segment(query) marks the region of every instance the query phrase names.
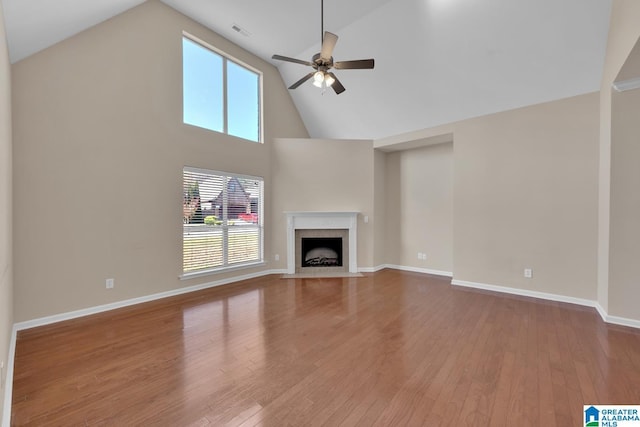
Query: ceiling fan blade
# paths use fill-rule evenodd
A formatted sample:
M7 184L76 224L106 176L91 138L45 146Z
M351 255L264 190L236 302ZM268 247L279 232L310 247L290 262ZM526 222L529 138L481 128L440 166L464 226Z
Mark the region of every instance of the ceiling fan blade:
M331 72L327 73L327 74L331 76L334 80L334 82L331 86L334 90L337 95L338 95L345 91L346 90L335 75L335 74Z
M290 86L288 89L295 89L304 83L311 78L314 74L314 72L311 72Z
M290 62L309 66L314 66L311 62L288 57L275 54L272 56L272 60L273 59Z
M331 32L325 31L323 40L320 54L320 58L326 61L328 61L331 59L333 51L339 37Z
M339 69L374 69L374 59L365 59L363 60L341 61L333 63L334 68Z

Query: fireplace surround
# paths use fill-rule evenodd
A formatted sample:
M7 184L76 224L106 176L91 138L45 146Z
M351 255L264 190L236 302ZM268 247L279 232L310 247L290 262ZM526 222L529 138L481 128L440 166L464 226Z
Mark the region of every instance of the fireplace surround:
M357 220L358 212L325 212L292 211L285 212L287 219L287 274L293 274L307 271L333 269L341 269L346 272L357 273ZM321 238L336 238L341 237L343 241L343 249L342 253L343 267L334 266L326 267L312 267L300 268L303 262L302 257L301 241L302 237Z
M349 238L348 229L317 229L295 229L295 236L294 252L295 260L295 274L310 274L349 273L349 257L348 249ZM305 249L313 251L311 254L306 253Z

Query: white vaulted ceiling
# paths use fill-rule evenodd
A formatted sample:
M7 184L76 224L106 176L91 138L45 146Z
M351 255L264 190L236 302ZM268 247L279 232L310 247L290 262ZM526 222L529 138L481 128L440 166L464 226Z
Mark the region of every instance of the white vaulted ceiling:
M340 37L334 52L336 61L374 57L376 62L375 70L337 70L336 74L347 90L337 97L331 90L324 93L309 82L290 93L312 137L325 138L376 139L422 129L449 122L599 90L603 68L611 0L325 0L325 28ZM287 87L309 71L305 66L270 60L274 53L309 60L320 48L320 0L162 0L167 4L278 67ZM141 3L137 0L2 0L11 60L15 62ZM248 35L240 34L232 29L233 24L243 28Z

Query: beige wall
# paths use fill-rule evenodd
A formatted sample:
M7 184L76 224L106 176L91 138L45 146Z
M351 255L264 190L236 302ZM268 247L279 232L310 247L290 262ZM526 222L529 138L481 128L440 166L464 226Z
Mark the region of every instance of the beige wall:
M587 299L596 299L598 151L598 95L594 93L464 121L454 126L454 279L498 285ZM533 279L524 279L523 268L533 268Z
M622 68L618 74L615 80L616 83L624 82L630 80L634 80L640 78L640 38L639 38L633 48L626 60ZM612 91L613 94L617 91Z
M640 256L640 193L637 186L640 181L640 145L637 140L640 133L640 90L613 94L612 111L611 183L610 234L609 289L609 315L640 320L640 310L637 303L640 299L640 291L637 267Z
M15 236L15 318L21 321L156 293L224 278L223 274L185 281L177 279L181 271L181 174L184 165L265 177L267 213L271 208L271 145L274 137L304 137L308 135L276 68L243 50L159 2L153 0L13 65ZM184 30L264 72L265 145L257 144L182 124L182 66L181 35ZM105 278L115 277L115 290L105 290ZM270 248L271 233L267 232L265 247Z
M617 312L616 307L609 307L609 293L610 289L609 278L610 209L611 167L611 101L612 91L611 86L629 55L640 35L640 3L636 0L613 0L603 76L600 94L600 136L599 161L598 256L598 302L607 312Z
M374 218L374 153L372 141L304 139L275 139L273 146L272 160L273 164L273 219L272 223L274 235L272 253L280 255L280 261L274 264L281 268L286 268L286 228L285 211L360 211L358 218L358 268L373 268ZM369 223L364 223L364 215L369 217Z
M11 104L10 69L4 23L4 17L1 3L0 6L0 361L4 363L5 368L0 376L0 421L2 417L2 403L4 399L4 391L9 344L13 321L13 290L12 267L12 145L11 122Z
M637 303L640 299L640 290L637 267L640 256L640 193L638 185L640 181L640 137L640 89L621 93L613 92L612 101L611 146L610 241L608 301L610 315L640 320L640 309ZM640 57L640 40L634 49L635 61ZM630 65L628 60L621 72L625 71ZM640 73L633 76L640 77Z
M448 272L453 272L453 143L443 143L426 147L387 153L387 224L386 244L387 248L386 262L390 264ZM426 253L427 260L418 260L417 252Z
M383 151L374 150L374 187L373 191L374 199L374 213L372 221L374 232L374 246L373 267L379 267L387 263L386 249L387 243L385 232L388 222L386 214L386 207L387 203L386 194L386 162L387 156Z

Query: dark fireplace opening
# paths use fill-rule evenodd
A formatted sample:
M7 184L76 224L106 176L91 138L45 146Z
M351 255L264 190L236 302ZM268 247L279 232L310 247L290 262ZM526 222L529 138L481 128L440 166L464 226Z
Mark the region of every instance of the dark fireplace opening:
M301 240L301 267L340 267L343 265L342 242L342 237L332 238L307 238L303 237Z

